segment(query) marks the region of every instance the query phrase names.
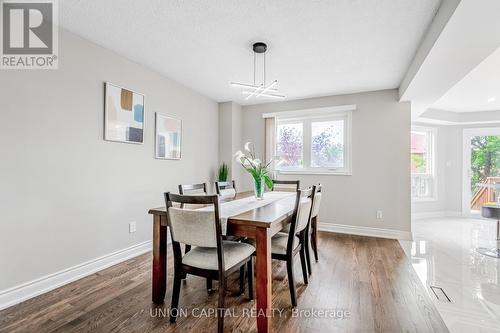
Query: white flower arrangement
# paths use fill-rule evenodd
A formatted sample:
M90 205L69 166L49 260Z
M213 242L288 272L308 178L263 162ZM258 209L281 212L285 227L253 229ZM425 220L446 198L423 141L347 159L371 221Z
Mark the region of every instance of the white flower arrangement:
M251 142L247 142L244 146L245 153L240 150L235 153L234 156L237 162L243 166L247 172L251 174L254 179L256 186L263 180L268 188L272 190L273 182L269 174L268 166L269 167L273 161L271 161L264 165L260 159L256 158L254 146Z

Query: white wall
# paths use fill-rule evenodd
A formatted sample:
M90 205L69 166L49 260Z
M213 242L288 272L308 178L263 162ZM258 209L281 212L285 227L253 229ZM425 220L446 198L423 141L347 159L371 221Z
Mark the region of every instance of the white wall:
M163 191L177 191L177 184L204 181L213 181L218 162L218 104L208 98L68 32L60 31L60 66L58 70L0 71L0 124L2 128L0 142L0 291L95 258L152 239L152 219L147 213L148 208L163 205ZM145 93L145 143L141 145L109 142L103 140L103 81L108 81ZM182 159L178 161L154 160L154 112L170 114L183 119ZM137 221L137 233L128 234L128 221Z
M448 214L457 215L461 214L462 210L463 176L463 130L466 128L478 128L499 127L500 124L486 124L447 126L439 126L416 123L417 125L437 128L438 132L437 139L437 164L438 200L433 202L412 202L412 213L416 217L423 216L427 213Z
M351 226L355 228L377 228L399 232L409 238L410 224L410 166L409 159L410 107L409 103L399 103L397 90L382 91L336 96L332 96L249 106L243 106L243 141L251 141L255 143L258 155L264 155L265 124L262 114L266 112L274 112L340 105L357 104L357 110L353 112L352 126L353 142L353 176L307 175L284 177L300 179L303 186L322 183L324 190L324 198L319 219L320 223ZM385 216L382 220L376 220L376 210L382 210Z

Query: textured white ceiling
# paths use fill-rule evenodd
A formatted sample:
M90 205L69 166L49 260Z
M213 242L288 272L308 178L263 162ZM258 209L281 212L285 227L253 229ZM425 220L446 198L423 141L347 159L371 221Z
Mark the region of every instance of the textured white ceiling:
M500 110L500 49L497 49L494 53L487 58L453 87L431 107L437 109L459 112L468 112L481 111Z
M250 44L258 40L269 44L267 55L268 80L278 79L280 91L291 99L352 92L385 89L398 87L425 32L439 6L440 0L237 0L151 0L147 1L127 0L60 0L61 25L65 28L181 83L219 102L232 100L245 104L240 90L229 85L230 81L253 81L253 57ZM250 102L269 102L267 98Z

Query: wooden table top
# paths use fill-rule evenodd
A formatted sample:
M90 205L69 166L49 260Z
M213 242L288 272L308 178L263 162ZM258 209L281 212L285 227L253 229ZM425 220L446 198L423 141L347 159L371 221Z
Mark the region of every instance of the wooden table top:
M272 224L280 222L290 217L293 213L295 201L295 196L291 195L291 196L280 199L261 207L252 209L248 211L228 218L228 223L240 225L253 226L270 228ZM244 198L254 195L253 191L244 192L238 193L235 198L225 199L221 199L220 203L227 202ZM149 214L160 215L166 215L166 207L157 207L149 210Z

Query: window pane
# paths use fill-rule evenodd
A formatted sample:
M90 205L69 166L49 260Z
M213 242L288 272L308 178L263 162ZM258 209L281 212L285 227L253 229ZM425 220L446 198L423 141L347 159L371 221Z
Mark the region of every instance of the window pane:
M421 198L432 197L434 193L433 192L434 187L433 184L433 177L429 175L416 174L411 176L411 194L413 198Z
M429 169L429 160L428 162L429 154L428 148L429 146L429 134L426 132L411 131L411 173L416 174L427 174Z
M411 131L411 174L411 194L413 199L428 199L432 198L436 195L435 190L435 176L433 170L434 160L433 146L434 135L432 130L423 130L415 129Z
M332 121L312 122L311 125L312 137L311 148L312 152L311 161L311 166L314 167L337 168L344 168L344 120Z
M292 124L278 124L277 129L277 141L276 139L277 148L276 154L282 162L280 168L293 167L303 167L303 123L294 123Z

